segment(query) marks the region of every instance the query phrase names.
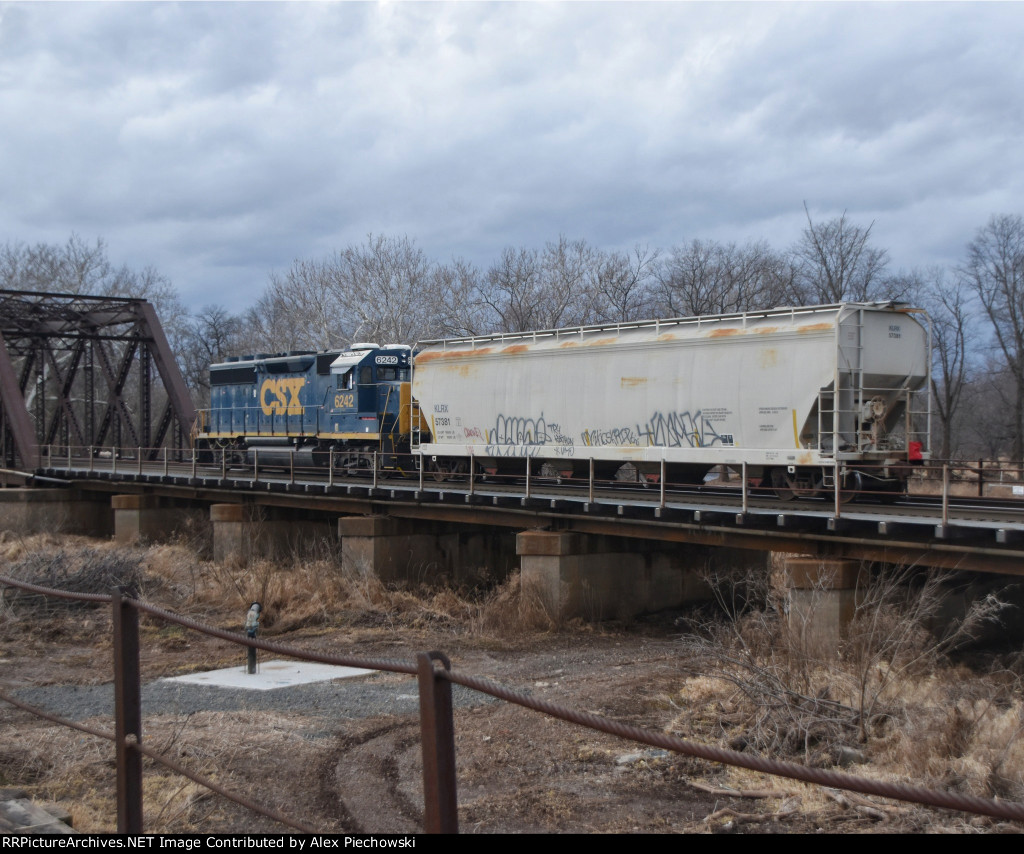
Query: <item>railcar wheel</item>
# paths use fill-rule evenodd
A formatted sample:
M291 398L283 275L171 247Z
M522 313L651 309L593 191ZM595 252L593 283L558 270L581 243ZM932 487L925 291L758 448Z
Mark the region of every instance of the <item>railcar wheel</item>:
M859 494L864 490L863 478L860 471L854 470L845 474L842 480L841 488L839 494L839 499L840 503L845 505L856 499Z
M796 492L793 487L793 482L784 468L776 467L771 469L770 482L777 498L784 501L789 501L796 498Z
M444 458L431 463L431 474L435 482L442 483L440 482L456 480L461 475L467 474L469 468L468 463L465 459L455 458Z
M349 453L341 456L340 462L336 461L336 468L342 471L347 475L351 477L362 477L372 475L373 469L373 457L365 454L355 453Z

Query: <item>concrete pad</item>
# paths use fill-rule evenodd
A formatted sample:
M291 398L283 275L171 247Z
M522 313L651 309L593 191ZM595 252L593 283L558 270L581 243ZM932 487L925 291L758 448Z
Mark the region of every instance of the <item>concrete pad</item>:
M194 673L178 677L166 678L160 681L208 685L216 687L259 690L269 690L316 682L348 678L370 674L379 671L308 662L284 660L257 663L257 674L248 674L245 661L235 667L212 671Z

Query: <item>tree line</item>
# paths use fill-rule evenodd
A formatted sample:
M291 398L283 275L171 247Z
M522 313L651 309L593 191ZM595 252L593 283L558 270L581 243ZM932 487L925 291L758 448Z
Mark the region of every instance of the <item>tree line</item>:
M904 301L928 309L932 325L933 365L932 399L934 455L945 459L1024 459L1024 224L1020 215L995 214L966 241L961 261L952 267L892 272L888 251L872 244L873 223L860 226L846 215L816 221L805 206L806 224L794 245L779 250L760 240L739 244L696 238L665 250L637 244L630 251L608 250L562 235L540 247L508 246L485 268L459 258L444 263L430 257L407 236L374 235L323 258L297 260L285 271L272 273L253 305L236 314L215 303L189 313L172 282L152 268L134 270L113 264L101 237L91 243L74 234L62 245L9 242L0 248L0 287L7 289L140 297L153 301L199 407L209 401L208 365L236 354L344 347L355 341L412 344L419 340L644 319L758 310L777 306L884 300Z

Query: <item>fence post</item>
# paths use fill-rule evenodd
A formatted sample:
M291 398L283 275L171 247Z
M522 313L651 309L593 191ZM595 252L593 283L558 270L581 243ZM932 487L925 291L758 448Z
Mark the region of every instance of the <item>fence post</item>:
M126 600L136 598L137 592L131 587L114 588L112 598L113 612L112 616L114 659L115 730L118 833L142 834L143 830L142 785L142 755L135 747L141 740L141 691L138 611Z
M430 652L417 654L425 805L424 828L427 833L458 833L458 825L452 687L451 682L435 673L434 661L439 661L447 671L451 669L450 660L441 652Z

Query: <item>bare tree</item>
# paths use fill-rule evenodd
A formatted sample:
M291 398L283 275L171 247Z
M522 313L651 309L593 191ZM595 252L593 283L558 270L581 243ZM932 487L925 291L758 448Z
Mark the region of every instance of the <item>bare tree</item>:
M344 335L339 323L343 318L342 308L326 286L324 280L326 275L317 262L296 262L285 275L273 273L264 291L253 306L244 313L239 339L243 348L252 352L276 352L301 349L324 349L339 345Z
M942 268L933 268L927 272L921 282L922 292L921 299L931 319L932 354L933 358L932 393L936 411L942 432L940 455L941 459L950 459L957 445L955 439L958 411L968 377L970 357L969 328L972 316L968 302L967 285L960 279L948 281Z
M9 243L0 248L0 287L5 289L145 299L154 305L162 326L173 348L178 352L188 325L188 312L172 282L151 266L135 271L126 265L116 266L109 259L105 241L100 237L90 244L73 232L64 245L40 243L33 245Z
M793 298L798 304L835 303L846 301L867 301L892 297L889 293L890 284L884 276L888 262L887 250L874 248L869 245L873 222L865 229L848 221L846 211L839 217L822 222L814 222L805 203L804 207L808 225L791 252L796 275Z
M343 320L352 339L371 340L381 343L411 343L429 333L434 325L432 318L437 299L434 289L438 282L435 276L436 264L407 237L393 238L370 234L363 245L350 247L335 256L331 263L331 288L344 310Z
M193 392L193 397L199 407L208 405L210 397L209 365L224 361L228 356L239 355L243 348L241 338L243 327L242 319L219 305L206 305L191 320L183 349L180 355L185 380Z
M679 316L718 314L767 308L783 302L792 278L787 262L762 241L741 246L696 239L685 247L675 247L667 259L658 267L656 294L660 313Z
M652 295L654 269L660 252L637 244L630 253L620 252L598 253L595 259L594 308L597 321L628 322L642 319L655 313Z
M454 259L451 264L438 266L434 272L434 281L431 291L436 301L432 308L432 318L428 333L442 337L451 337L479 335L494 331L494 315L483 300L481 293L481 273L475 266L463 259Z
M1024 220L1020 215L994 215L967 246L967 260L961 270L976 294L991 325L1005 367L1012 379L1012 389L1008 401L1013 421L1012 457L1015 462L1024 463Z

